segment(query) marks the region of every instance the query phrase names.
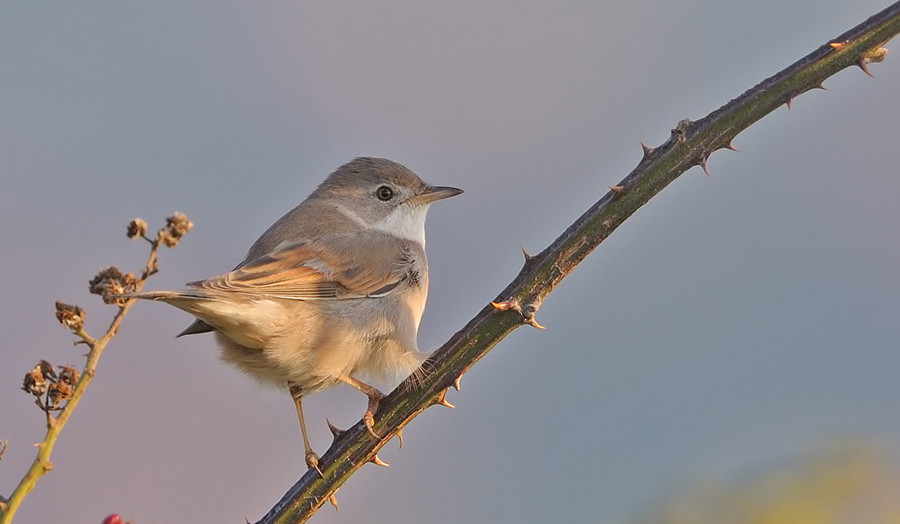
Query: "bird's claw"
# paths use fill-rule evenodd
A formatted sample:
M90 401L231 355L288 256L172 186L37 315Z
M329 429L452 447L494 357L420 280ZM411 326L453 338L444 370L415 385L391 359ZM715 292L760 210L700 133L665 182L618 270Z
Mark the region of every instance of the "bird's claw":
M370 410L367 410L363 418L364 425L369 433L375 438L379 439L382 437L373 430L374 421L374 411Z

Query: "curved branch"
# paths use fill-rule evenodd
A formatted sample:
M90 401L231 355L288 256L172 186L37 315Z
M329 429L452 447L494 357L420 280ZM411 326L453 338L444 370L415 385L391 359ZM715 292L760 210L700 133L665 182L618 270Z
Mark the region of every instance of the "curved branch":
M526 254L526 262L517 277L498 296L497 302L486 306L464 327L450 338L425 364L427 373L419 380L405 382L382 401L374 428L383 438L372 438L361 422L344 432L336 432L335 441L319 462L324 478L311 469L295 484L258 524L303 522L326 501L331 500L335 492L352 474L366 463L378 461L376 452L417 415L432 405L443 404L446 390L455 384L459 377L511 331L526 323L540 328L533 317L543 300L568 273L633 213L684 172L697 165L704 168L711 153L720 149L731 149L731 140L739 133L783 104L789 105L793 98L811 89L820 88L824 80L847 67L856 65L866 72L868 63L881 61L886 51L879 46L900 32L900 5L899 1L764 81L701 120L679 122L666 142L655 148L644 147L644 156L635 169L577 220L546 249L533 257Z

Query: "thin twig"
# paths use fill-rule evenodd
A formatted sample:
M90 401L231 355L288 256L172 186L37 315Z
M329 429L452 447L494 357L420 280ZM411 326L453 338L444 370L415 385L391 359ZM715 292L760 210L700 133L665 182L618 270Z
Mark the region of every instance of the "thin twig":
M47 395L42 403L40 398L36 399L46 415L47 429L44 440L36 445L38 452L31 466L9 498L0 500L0 524L9 524L24 499L35 486L38 479L53 469L50 457L57 439L94 376L98 361L107 345L117 333L124 317L137 299L122 301L109 296L104 292L104 300L118 305L118 310L105 332L100 338L94 339L83 328L83 313L80 308L57 303L58 318L64 325L68 326L77 339L76 344L86 344L89 349L84 367L63 407L59 408ZM140 236L150 241L150 251L147 262L139 278L135 279L130 275L121 275L114 267L103 271L117 275L134 288L129 291L140 291L147 278L158 271L158 250L161 243L173 248L192 225L183 215L177 214L167 219L167 227L159 230L156 241L149 239L138 230L132 235L132 228L139 219L135 219L129 227L129 238ZM96 282L92 281L92 292L100 293L93 288ZM60 315L61 311L70 315ZM98 285L104 282L95 280Z

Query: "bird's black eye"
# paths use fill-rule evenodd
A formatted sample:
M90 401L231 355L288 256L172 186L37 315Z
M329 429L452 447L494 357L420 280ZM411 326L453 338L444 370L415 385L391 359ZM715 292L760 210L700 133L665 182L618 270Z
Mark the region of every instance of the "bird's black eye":
M392 199L394 195L394 191L390 187L386 186L382 186L377 189L375 194L378 199L382 201L388 201Z

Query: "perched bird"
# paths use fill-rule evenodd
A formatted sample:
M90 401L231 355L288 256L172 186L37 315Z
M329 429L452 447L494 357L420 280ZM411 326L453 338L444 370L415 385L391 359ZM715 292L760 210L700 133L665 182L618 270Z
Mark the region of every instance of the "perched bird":
M198 319L179 335L213 332L220 348L222 359L264 382L289 389L299 417L307 466L318 470L318 458L309 445L301 404L303 396L345 382L368 396L368 406L363 419L370 433L376 436L372 427L382 393L357 377L384 379L406 376L418 369L422 354L417 351L416 334L427 296L428 276L425 248L425 216L431 203L463 193L460 189L428 185L403 165L381 158L357 158L334 171L300 204L275 222L251 247L245 259L231 273L192 283L185 290L144 292L123 297L162 301L194 315Z

